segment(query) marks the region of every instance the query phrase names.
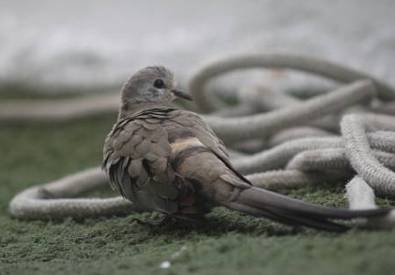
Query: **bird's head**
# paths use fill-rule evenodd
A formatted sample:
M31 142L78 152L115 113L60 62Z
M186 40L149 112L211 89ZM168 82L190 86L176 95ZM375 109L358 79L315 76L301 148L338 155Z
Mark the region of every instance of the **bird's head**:
M170 103L177 98L181 98L189 100L193 99L187 94L177 89L175 83L173 74L166 68L162 66L152 66L150 67L146 67L138 71L133 75L129 79L124 85L121 91L122 105L122 111L129 112L138 109L147 105L165 105Z

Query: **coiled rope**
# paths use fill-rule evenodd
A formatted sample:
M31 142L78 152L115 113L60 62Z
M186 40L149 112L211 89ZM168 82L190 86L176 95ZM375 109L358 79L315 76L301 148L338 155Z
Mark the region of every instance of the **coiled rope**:
M323 181L347 181L346 190L350 208L376 208L375 195L395 198L395 90L383 81L364 73L322 60L303 56L267 54L230 57L213 62L200 68L190 79L189 88L203 117L230 148L233 164L256 186L271 189L294 188ZM14 217L24 219L47 219L69 217L84 218L144 211L121 197L105 198L76 198L81 194L107 185L107 179L98 166L52 182L29 188L16 195L9 204L9 212ZM206 83L228 72L250 68L278 68L298 70L328 78L342 83L337 89L303 100L281 91L274 92L259 86L253 86L236 93L239 105L219 110L218 98L206 91ZM15 102L0 103L0 122L28 122L35 121L62 122L89 116L116 112L119 100L117 95L104 95L85 98L38 102L34 104ZM384 218L367 221L363 225L385 227L394 225L395 213Z

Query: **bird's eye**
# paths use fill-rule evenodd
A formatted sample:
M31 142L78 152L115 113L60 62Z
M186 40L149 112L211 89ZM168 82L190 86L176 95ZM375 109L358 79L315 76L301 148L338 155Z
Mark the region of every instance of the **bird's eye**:
M161 79L156 79L153 84L154 86L155 87L159 89L164 88L165 86L165 84L163 80Z

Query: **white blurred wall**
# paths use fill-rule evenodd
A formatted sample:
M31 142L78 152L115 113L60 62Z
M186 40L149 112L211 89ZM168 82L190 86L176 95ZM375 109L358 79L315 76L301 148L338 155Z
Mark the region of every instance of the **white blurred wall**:
M258 1L212 1L208 0L192 1L86 1L76 0L60 1L38 0L34 1L0 0L0 82L9 81L46 85L51 84L71 86L109 85L121 82L136 69L142 66L154 64L166 64L184 78L195 68L208 59L229 53L250 52L277 52L302 53L337 61L359 68L385 79L395 85L395 1L388 0L308 1L278 1L274 0Z

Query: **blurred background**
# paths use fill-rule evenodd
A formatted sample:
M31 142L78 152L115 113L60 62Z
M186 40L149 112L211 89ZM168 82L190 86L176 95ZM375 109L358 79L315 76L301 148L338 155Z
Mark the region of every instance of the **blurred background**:
M367 0L331 1L277 1L273 0L253 1L236 1L232 0L214 1L128 1L124 0L110 1L79 0L59 1L46 0L28 1L15 0L11 1L0 0L0 87L15 87L36 91L54 93L67 90L93 91L97 88L118 87L135 70L146 65L163 64L171 68L182 82L200 65L211 59L236 53L277 52L306 54L338 62L370 73L395 85L395 22L394 18L395 2L390 0L371 1Z

